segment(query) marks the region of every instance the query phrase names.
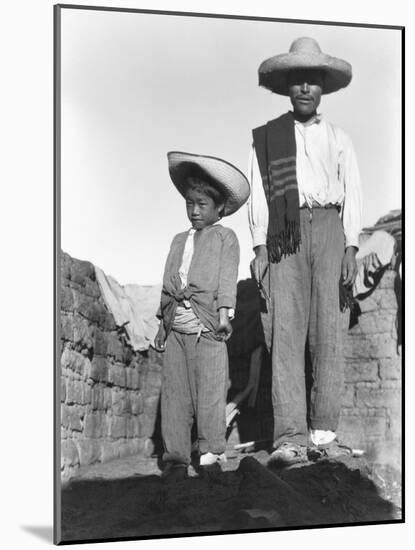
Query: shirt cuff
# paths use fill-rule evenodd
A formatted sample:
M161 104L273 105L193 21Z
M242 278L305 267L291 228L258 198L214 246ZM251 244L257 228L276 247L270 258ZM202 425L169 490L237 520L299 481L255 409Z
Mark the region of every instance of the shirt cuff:
M267 239L267 232L264 228L260 227L253 227L251 231L252 236L253 248L260 245L266 245Z
M359 247L359 238L357 234L352 234L354 235L346 235L345 242L345 248L352 246L356 247L358 251Z

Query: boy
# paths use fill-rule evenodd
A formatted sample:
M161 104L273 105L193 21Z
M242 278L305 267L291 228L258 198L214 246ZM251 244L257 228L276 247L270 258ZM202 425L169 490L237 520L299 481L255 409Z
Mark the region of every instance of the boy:
M191 229L174 236L166 263L159 312L160 326L155 341L155 350L165 353L161 401L162 431L165 449L163 460L166 464L164 475L176 479L186 478L191 452L191 429L194 416L197 424L201 467L216 465L224 458L226 425L225 412L228 375L228 359L225 341L230 337L232 330L230 322L235 306L237 277L239 260L239 243L233 231L216 223L224 216L232 214L245 203L249 195L249 183L243 174L232 165L218 158L171 151L168 155L169 170L172 181L186 200L187 215L192 225Z

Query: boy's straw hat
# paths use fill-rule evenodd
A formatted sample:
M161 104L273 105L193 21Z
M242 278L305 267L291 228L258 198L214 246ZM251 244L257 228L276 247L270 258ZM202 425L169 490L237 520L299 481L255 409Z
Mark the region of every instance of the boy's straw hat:
M289 95L287 80L287 76L289 71L301 69L314 69L324 71L324 83L322 93L329 94L347 86L350 82L352 77L352 68L349 63L341 59L330 56L322 52L319 45L315 39L307 37L302 37L295 40L291 45L289 52L274 56L262 62L258 70L259 78L259 85L264 87L280 95Z
M243 173L233 165L222 159L215 157L176 151L167 153L169 170L172 181L182 195L185 196L188 185L187 177L196 176L201 177L205 176L207 180L221 192L225 198L225 204L223 215L227 216L234 213L245 203L249 196L250 192L250 187L247 179Z

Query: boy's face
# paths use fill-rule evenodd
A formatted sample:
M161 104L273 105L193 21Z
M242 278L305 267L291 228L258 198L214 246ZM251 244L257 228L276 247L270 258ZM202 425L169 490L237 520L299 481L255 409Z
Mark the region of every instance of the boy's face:
M323 86L323 75L321 71L305 69L303 70L295 70L290 72L287 79L290 99L294 109L294 113L305 120L315 114L318 106L320 104Z
M223 208L223 205L216 206L216 205L212 198L197 190L189 190L186 195L186 206L188 218L191 222L194 229L199 230L216 223L220 218L220 213Z

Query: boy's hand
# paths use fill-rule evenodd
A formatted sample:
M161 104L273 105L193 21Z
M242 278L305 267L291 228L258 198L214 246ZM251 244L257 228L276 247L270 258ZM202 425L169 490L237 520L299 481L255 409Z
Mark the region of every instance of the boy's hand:
M221 339L219 340L225 341L229 339L233 331L232 326L229 320L229 312L228 308L223 307L219 309L219 322L218 326L216 330L216 335Z
M163 352L165 351L165 347L166 333L164 326L163 321L161 321L159 327L158 332L155 338L154 343L154 347L157 352Z
M350 246L346 248L346 250L342 262L342 277L344 286L352 286L356 278L357 272L357 263L355 258L357 251L356 247Z
M223 341L227 341L230 337L233 331L232 326L229 320L225 320L220 322L216 330L216 336L217 336Z

